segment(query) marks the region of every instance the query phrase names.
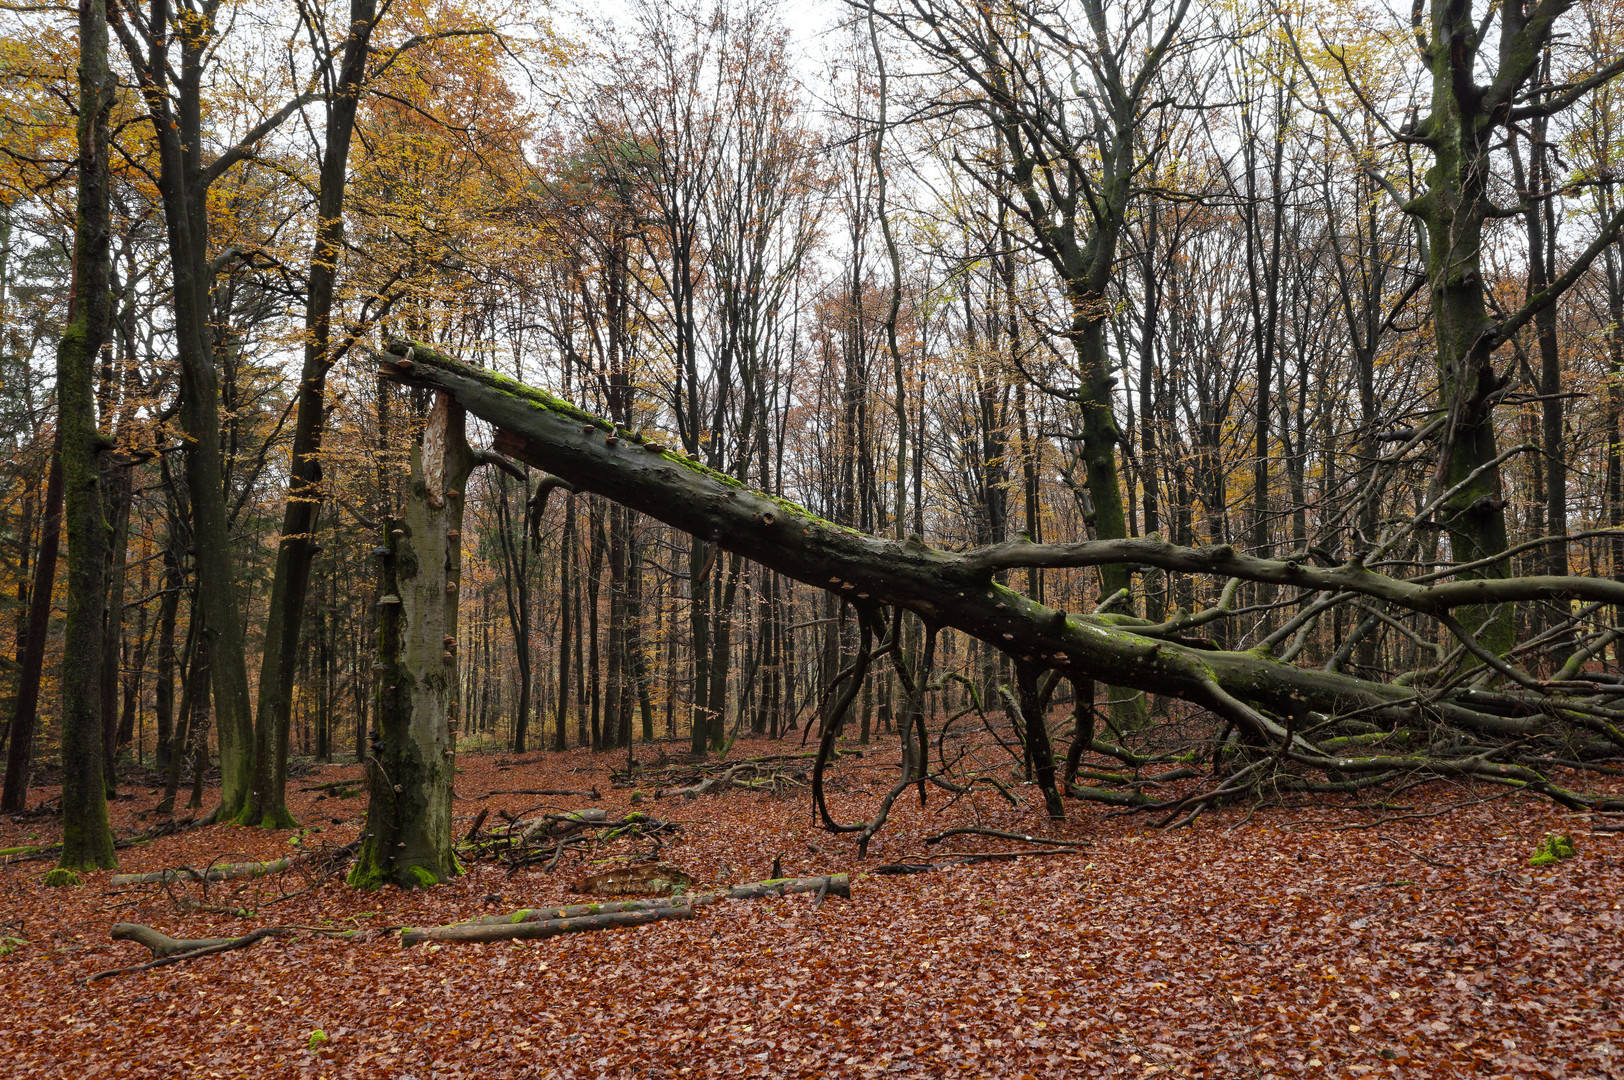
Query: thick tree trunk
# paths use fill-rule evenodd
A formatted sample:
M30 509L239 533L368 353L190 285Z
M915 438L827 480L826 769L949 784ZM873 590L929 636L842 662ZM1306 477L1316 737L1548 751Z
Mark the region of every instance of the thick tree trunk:
M79 13L80 38L78 139L79 173L72 309L57 352L57 386L66 531L68 594L62 677L63 848L59 866L67 871L117 866L106 802L102 703L107 533L103 512L101 453L106 447L97 425L93 370L108 337L110 325L109 119L115 84L108 63L105 0L82 0Z
M388 522L383 577L386 594L380 598L379 687L376 740L368 763L369 804L362 846L348 882L368 889L390 882L405 887L427 887L460 872L451 847L451 778L454 764L458 594L460 589L463 488L476 461L464 438L464 409L447 395L438 393L419 446L413 447L407 496L401 516Z

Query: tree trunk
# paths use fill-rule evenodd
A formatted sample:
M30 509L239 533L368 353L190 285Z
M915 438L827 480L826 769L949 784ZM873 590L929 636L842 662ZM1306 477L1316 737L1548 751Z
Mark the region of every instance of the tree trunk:
M326 416L325 377L332 364L331 317L339 259L343 244L343 207L348 171L348 156L378 0L351 0L340 70L334 95L327 105L325 152L320 171L315 239L310 258L305 321L305 350L299 385L284 516L266 620L254 740L251 795L238 816L239 823L270 828L291 828L295 824L284 803L295 662L313 560L317 549L316 528L322 505L322 442Z
M127 556L132 492L131 466L110 452L100 455L102 510L106 525L105 599L102 626L101 648L103 653L100 709L104 744L103 755L104 771L109 797L116 791L116 758L119 747L118 713L120 673L123 663L124 599L128 560Z
M103 760L103 617L106 606L107 534L103 514L101 453L106 447L97 426L93 369L108 338L110 325L109 119L115 84L108 62L105 0L82 0L79 13L80 38L78 136L79 174L74 259L75 292L70 299L70 316L57 351L57 388L66 530L68 594L62 677L63 848L59 866L67 871L117 866L108 815Z
M465 411L447 395L438 393L420 444L412 449L410 478L402 516L388 520L383 578L387 592L381 599L379 662L382 667L377 709L377 739L368 762L369 804L362 846L349 877L350 884L370 889L389 882L405 887L428 887L460 872L451 847L451 778L454 765L457 613L460 582L463 489L476 460L465 441Z
M21 668L15 708L9 731L9 742L3 794L0 798L0 812L17 813L25 809L32 762L32 752L38 713L38 700L48 634L62 525L63 483L59 430L57 448L53 451L47 480L39 552L35 560L26 627L20 658Z

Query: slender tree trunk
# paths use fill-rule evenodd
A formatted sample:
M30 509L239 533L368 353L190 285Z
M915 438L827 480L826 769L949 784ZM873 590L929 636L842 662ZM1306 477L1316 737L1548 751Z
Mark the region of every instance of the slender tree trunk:
M298 390L287 496L265 627L254 743L251 796L237 817L241 823L269 828L289 828L295 824L285 805L289 727L293 693L293 671L313 560L317 549L316 530L322 504L322 442L326 418L325 377L332 364L331 317L339 260L343 245L343 207L348 171L348 156L368 53L368 44L377 16L377 0L351 0L339 76L333 97L327 102L326 143L318 187L316 234L309 264L305 327L305 351Z
M110 452L100 455L102 507L107 525L105 582L106 590L102 628L103 663L100 707L104 745L103 760L108 796L116 791L116 759L119 746L118 710L120 677L123 655L124 599L128 560L127 556L132 482L129 465Z
M46 486L39 551L35 559L25 635L21 650L21 669L15 708L11 724L3 795L0 795L0 812L19 813L25 809L31 770L33 745L38 713L38 701L46 648L62 525L63 485L59 428L58 449L53 450Z
M571 569L575 539L575 499L567 499L560 551L559 589L560 625L558 640L558 687L553 745L555 752L566 749L568 708L571 699L570 686L571 652L571 616L574 606Z

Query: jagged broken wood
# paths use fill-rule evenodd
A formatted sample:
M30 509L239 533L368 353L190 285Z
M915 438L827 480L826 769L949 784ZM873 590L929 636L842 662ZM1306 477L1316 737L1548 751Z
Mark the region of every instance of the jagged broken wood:
M390 348L417 361L409 370L386 364L386 374L409 385L434 388L495 426L499 451L556 475L581 491L598 493L789 577L834 593L855 605L869 626L888 607L914 612L930 628L951 627L990 644L1011 657L1024 684L1039 670L1181 698L1211 710L1245 736L1249 755L1211 791L1146 806L1190 812L1270 786L1277 790L1346 791L1420 777L1481 780L1531 790L1573 808L1618 806L1617 799L1567 789L1542 771L1557 763L1538 756L1547 743L1566 759L1590 760L1624 753L1624 714L1607 694L1572 689L1593 650L1577 649L1545 683L1484 648L1451 612L1532 599L1624 606L1624 582L1577 576L1448 580L1472 563L1401 579L1371 568L1418 524L1406 524L1373 548L1337 565L1309 552L1272 560L1246 555L1229 546L1183 547L1152 538L1043 545L1018 540L963 552L944 551L913 538L898 543L824 521L793 502L757 491L548 394L495 373L464 365L425 346L401 342ZM1225 606L1156 622L1123 614L1056 611L999 583L998 575L1015 567L1073 568L1125 564L1294 588L1301 610L1258 649L1226 650L1194 636L1203 626L1232 615ZM1291 663L1308 628L1326 612L1360 598L1431 619L1458 640L1456 668L1412 673L1413 678L1379 681ZM1044 744L1033 748L1035 776L1054 815L1059 787L1043 724Z

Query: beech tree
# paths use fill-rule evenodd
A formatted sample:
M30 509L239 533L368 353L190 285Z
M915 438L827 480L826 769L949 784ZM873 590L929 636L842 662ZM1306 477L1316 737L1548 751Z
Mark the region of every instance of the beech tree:
M102 350L108 343L111 320L109 285L112 236L109 209L109 120L115 85L108 59L107 15L104 0L80 0L79 13L78 191L74 249L74 281L68 322L57 351L57 393L67 541L68 612L62 673L63 845L59 867L66 871L117 866L108 816L103 765L102 668L105 658L102 645L108 536L103 512L101 455L107 448L97 427L94 373Z
M1431 159L1414 192L1405 192L1398 180L1377 174L1378 181L1414 221L1429 296L1440 409L1424 436L1436 443L1439 466L1433 490L1448 492L1431 522L1449 537L1452 558L1472 577L1503 580L1512 574L1505 491L1493 411L1513 380L1494 357L1526 325L1553 306L1617 240L1624 227L1624 211L1601 223L1591 242L1559 273L1536 252L1532 288L1519 307L1500 316L1492 315L1485 254L1494 222L1529 215L1535 223L1556 191L1520 189L1509 201L1497 184L1496 155L1522 124L1541 129L1624 72L1624 58L1610 57L1554 86L1540 75L1561 18L1574 6L1573 0L1487 5L1434 0L1412 8L1413 42L1428 76L1429 100L1410 122L1397 122L1363 98L1364 105L1392 140L1422 148ZM1512 647L1511 609L1478 607L1460 612L1466 624L1492 654L1503 654ZM1338 126L1351 149L1359 144L1335 110L1321 105L1320 112ZM1341 51L1329 43L1325 50L1348 70Z
M862 646L835 708L848 709L873 660L896 653L895 612L908 611L923 619L929 635L948 627L982 640L1011 659L1022 687L1019 698L1028 749L1051 816L1063 817L1062 789L1041 708L1054 678L1093 679L1182 698L1212 710L1266 751L1238 764L1214 786L1158 804L1143 796L1125 798L1189 817L1257 783L1261 773L1282 790L1353 791L1406 776L1467 777L1527 789L1573 808L1618 808L1624 801L1568 789L1541 770L1560 760L1608 757L1624 749L1624 731L1605 685L1580 676L1599 645L1594 637L1564 658L1553 679L1539 680L1485 649L1454 612L1504 603L1560 600L1624 604L1624 583L1580 576L1465 577L1456 566L1406 579L1370 568L1454 492L1445 490L1372 550L1335 565L1320 565L1309 551L1276 560L1245 555L1226 544L1194 549L1151 538L1036 544L1022 539L954 553L918 541L883 540L825 522L788 500L762 493L542 392L458 362L417 343L397 343L388 377L433 390L495 426L502 450L583 490L598 492L771 569L848 599L863 616ZM997 583L996 575L1017 568L1095 567L1115 562L1292 588L1320 597L1254 649L1230 652L1200 638L1200 628L1228 617L1232 586L1216 606L1158 622L1115 613L1067 613ZM1434 620L1501 678L1492 686L1436 679L1430 670L1387 682L1292 665L1290 642L1338 599L1350 593ZM1098 737L1079 712L1077 744L1136 765L1147 759ZM872 833L893 799L921 777L904 776L872 822L847 827L830 818L814 788L825 827ZM1125 800L1066 783L1070 793ZM817 772L821 775L832 741L826 738Z
M237 819L245 824L284 829L294 824L284 805L295 662L316 544L316 523L323 504L321 450L327 415L326 374L349 343L333 341L332 322L336 281L344 236L344 202L349 172L349 155L378 7L377 0L352 0L344 26L329 28L318 5L300 2L303 23L327 61L322 64L325 144L318 181L315 230L306 289L304 358L299 377L287 493L262 653L250 796Z

